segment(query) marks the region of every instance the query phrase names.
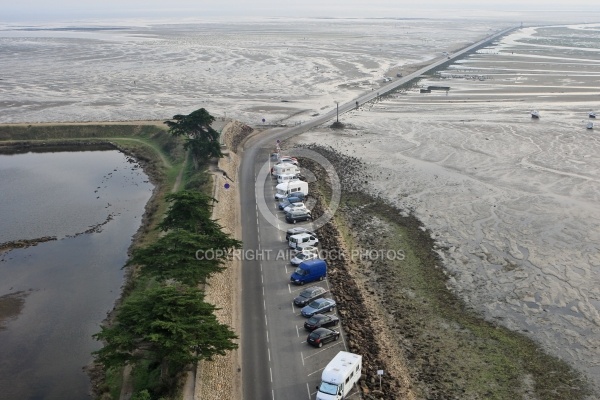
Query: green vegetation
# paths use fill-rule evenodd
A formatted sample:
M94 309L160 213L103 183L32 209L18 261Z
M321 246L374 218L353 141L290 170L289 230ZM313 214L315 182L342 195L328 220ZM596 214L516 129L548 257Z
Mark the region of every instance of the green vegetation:
M236 337L229 327L217 321L214 306L205 302L201 285L212 275L222 270L228 251L241 246L240 242L223 233L219 224L210 218L214 199L205 194L211 187L212 179L206 169L210 156L222 157L217 133L209 126L215 118L202 109L187 116L175 116L168 132L162 125L109 124L19 125L0 125L0 152L76 150L101 146L118 149L136 158L156 186L153 197L147 205L143 223L132 247L132 256L127 264L130 272L119 304L95 338L104 342L105 346L94 353L97 363L90 370L95 394L104 400L118 399L123 385L133 388L133 399L142 400L177 398L183 373L201 359L207 359L237 347L234 341ZM211 258L197 259L197 251L203 254L213 250ZM126 365L131 367L131 375L124 374ZM194 163L186 162L191 153Z
M378 236L376 248L403 250L405 258L372 265L374 285L384 300L388 326L393 327L403 342L411 344L406 348L406 356L413 375L422 377L415 385L424 397L428 393L439 393L444 398L480 398L501 400L527 397L547 400L582 399L590 394L585 378L563 361L544 352L536 342L524 335L487 320L470 308L447 288L447 278L433 250L434 244L429 232L422 230L419 222L413 217L401 217L397 209L380 199L357 193L343 195L342 207L348 214L336 213L336 222L345 241L351 248L364 246L361 240L353 236L351 227L357 224L350 215L369 216L361 220L367 235ZM367 221L373 217L385 223L386 234L370 232Z
M219 138L219 133L210 126L216 120L203 108L186 115L175 115L172 121L164 121L169 128L169 132L175 136L181 136L185 138L185 149L190 151L197 160L205 161L213 157L223 157L220 147Z

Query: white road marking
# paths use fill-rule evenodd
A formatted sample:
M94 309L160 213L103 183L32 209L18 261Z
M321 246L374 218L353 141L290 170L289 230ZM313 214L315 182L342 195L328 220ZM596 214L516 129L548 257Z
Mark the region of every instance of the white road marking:
M274 400L275 399L274 390L272 390L272 399Z
M266 338L268 344L269 342L269 338L268 329L266 332Z
M269 363L271 360L270 354L270 350L268 347L268 357Z
M293 301L291 302L292 308L292 313L295 314L296 313L295 310Z
M312 400L312 398L309 385L308 382L306 383L307 387L308 396L309 400Z
M302 352L300 352L301 354L301 358L303 366L305 365L304 361L304 357Z
M270 379L272 383L273 381L272 373L272 369L270 366Z
M265 325L268 326L267 317L266 313L265 316Z
M263 304L265 312L266 310L266 301L267 300L263 299Z
M292 293L290 284L288 282L288 288L290 295Z
M296 326L297 335L299 338L299 329L297 325Z
M312 372L306 376L310 376L320 372L326 368L324 367L322 368L321 368L313 372Z
M321 353L322 352L332 349L335 345L339 345L342 343L340 342L335 343L335 344L322 349L306 357L306 359L308 359L316 355ZM302 342L300 343L306 343L306 341Z

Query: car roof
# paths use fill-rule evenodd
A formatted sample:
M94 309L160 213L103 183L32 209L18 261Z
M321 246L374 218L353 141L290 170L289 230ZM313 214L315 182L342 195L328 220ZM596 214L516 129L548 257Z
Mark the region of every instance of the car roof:
M321 290L326 291L325 289L319 286L314 286L307 288L302 292L306 292L311 291L316 291Z
M332 332L333 331L327 328L321 327L319 328L318 328L313 331L312 330L312 334L321 335L319 334L324 334Z

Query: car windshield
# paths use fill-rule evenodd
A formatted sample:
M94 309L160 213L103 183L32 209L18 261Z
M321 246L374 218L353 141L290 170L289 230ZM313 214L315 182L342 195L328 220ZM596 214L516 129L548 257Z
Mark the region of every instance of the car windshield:
M322 381L320 387L319 386L319 391L326 394L335 395L338 393L338 386L327 382Z
M321 305L321 302L319 301L314 301L310 303L309 306L310 307L314 309L318 309Z
M295 271L296 274L302 276L306 275L307 273L307 271L301 268L297 268Z
M301 260L305 259L306 258L306 254L302 253L299 254L295 257Z
M314 324L318 323L319 319L314 317L312 317L306 321L310 324Z

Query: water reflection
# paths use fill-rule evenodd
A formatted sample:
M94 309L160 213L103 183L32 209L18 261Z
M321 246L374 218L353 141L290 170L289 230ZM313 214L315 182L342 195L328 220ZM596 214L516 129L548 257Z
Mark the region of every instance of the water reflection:
M0 257L0 297L21 291L26 292L24 307L19 314L3 322L5 330L0 330L0 392L6 399L88 399L89 381L82 368L91 360L90 353L99 346L90 336L99 330L99 325L118 297L123 280L123 267L132 236L139 227L145 204L150 197L153 188L140 168L123 154L114 151L30 153L10 156L0 155L0 222L0 242L56 236L57 240L22 249L15 249Z

